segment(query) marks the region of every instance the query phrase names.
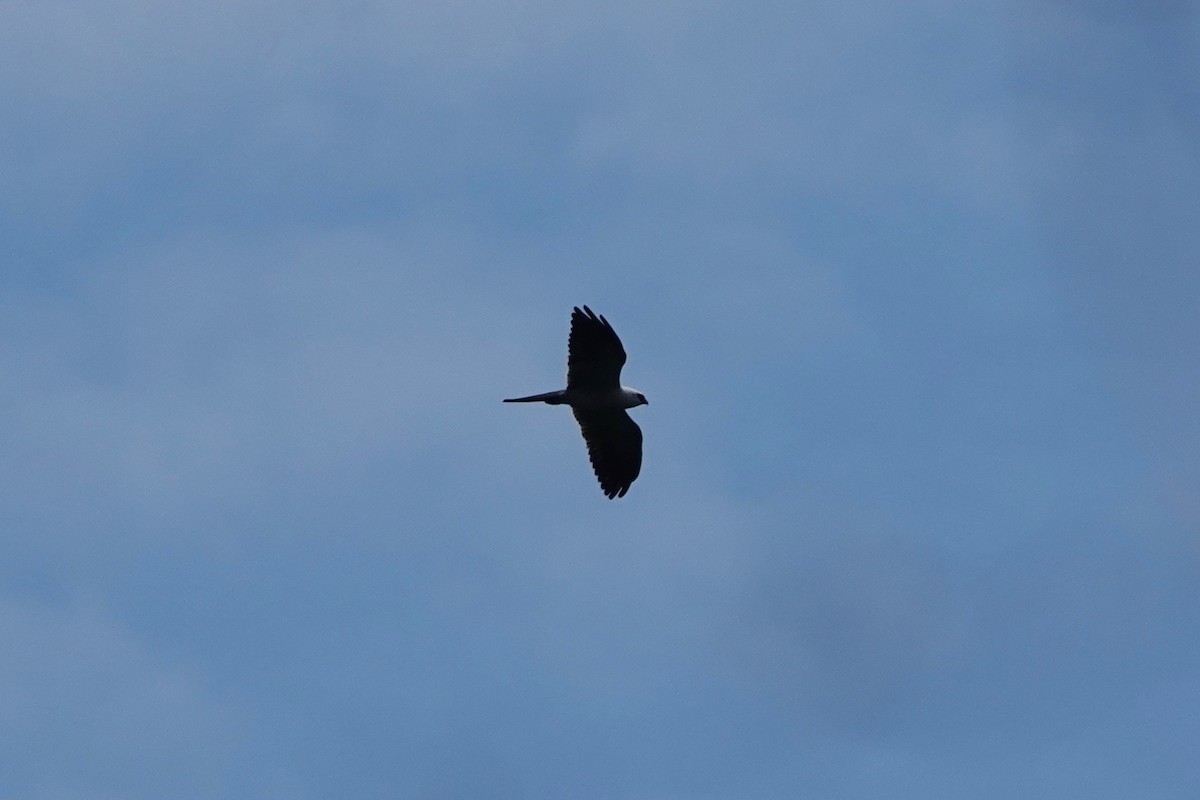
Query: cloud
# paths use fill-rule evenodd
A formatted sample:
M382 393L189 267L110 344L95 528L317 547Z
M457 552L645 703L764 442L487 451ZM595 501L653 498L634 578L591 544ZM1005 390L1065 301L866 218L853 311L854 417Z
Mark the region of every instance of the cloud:
M1027 90L1020 119L1028 153L1023 179L1035 210L1036 230L1047 267L1079 329L1101 362L1107 388L1127 411L1129 423L1162 482L1161 499L1170 500L1180 485L1194 483L1200 469L1194 456L1200 433L1186 409L1200 384L1196 369L1198 332L1191 302L1200 290L1189 256L1200 244L1187 212L1200 184L1200 153L1196 147L1198 86L1182 66L1195 57L1195 46L1184 34L1196 15L1179 4L1161 4L1152 10L1118 2L1083 7L1055 6L1045 12L1045 23L1021 32L1016 78ZM1065 61L1059 57L1065 46L1077 56ZM1176 506L1181 514L1190 514L1186 500Z
M74 797L223 796L239 766L239 750L244 746L245 722L225 699L215 696L198 673L184 665L164 660L122 624L96 608L51 606L9 598L0 604L0 639L3 643L0 672L0 703L5 709L0 738L7 765L0 787L13 796Z
M316 795L673 796L1025 796L1084 785L1171 787L1192 774L1173 746L1193 699L1196 577L1186 519L1162 501L1168 485L1189 509L1189 278L1182 210L1195 172L1179 102L1190 95L1153 54L1189 55L1154 14L1064 5L1030 16L1024 5L827 6L460 4L218 4L199 11L123 1L100 16L77 3L4 6L0 80L15 105L0 135L6 175L0 230L10 268L0 304L0 500L10 527L0 545L4 627L16 649L7 699L44 737L21 744L20 789L47 794L125 793L129 774L149 770L156 793ZM560 384L569 307L586 301L616 324L631 354L625 378L645 391L646 470L627 499L601 503L574 423L563 409L511 409L500 398ZM54 784L60 733L84 766ZM71 735L63 695L89 724ZM1140 750L1123 752L1116 732L1128 724Z
M500 388L511 371L504 362L524 358L495 338L496 329L515 329L515 320L496 316L491 298L468 282L483 257L471 247L425 235L419 240L350 230L244 239L194 232L94 266L65 303L33 293L9 299L3 362L8 373L24 379L10 384L5 400L9 417L19 423L6 429L10 503L53 506L45 493L137 512L179 514L199 503L247 497L298 475L310 480L365 458L416 452L434 440L469 452L485 434L479 423L479 384Z

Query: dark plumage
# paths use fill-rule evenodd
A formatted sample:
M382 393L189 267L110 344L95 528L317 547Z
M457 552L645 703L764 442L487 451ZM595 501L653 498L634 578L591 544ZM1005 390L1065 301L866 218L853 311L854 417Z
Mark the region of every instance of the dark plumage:
M625 410L648 402L642 393L620 386L620 374L626 360L626 354L619 338L606 319L586 307L573 309L569 339L567 385L565 389L526 397L507 399L503 402L542 402L553 405L565 404L570 405L584 437L593 469L605 495L611 499L624 496L640 472L642 457L642 432Z

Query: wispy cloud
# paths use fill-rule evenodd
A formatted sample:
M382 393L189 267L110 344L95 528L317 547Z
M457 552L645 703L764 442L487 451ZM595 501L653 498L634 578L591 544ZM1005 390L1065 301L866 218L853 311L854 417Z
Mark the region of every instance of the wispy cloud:
M814 8L701 4L211 4L200 10L126 1L97 10L69 3L6 4L0 14L0 85L11 102L0 129L0 234L6 265L0 309L1 620L13 792L35 795L775 796L811 793L863 797L1128 796L1133 786L1167 795L1196 775L1176 743L1190 732L1199 580L1193 568L1194 382L1194 88L1171 65L1194 61L1184 7L920 3L900 10L869 1ZM631 354L625 379L645 391L646 467L633 493L616 504L598 497L573 420L560 409L511 409L498 400L562 380L568 308L585 301L612 319Z

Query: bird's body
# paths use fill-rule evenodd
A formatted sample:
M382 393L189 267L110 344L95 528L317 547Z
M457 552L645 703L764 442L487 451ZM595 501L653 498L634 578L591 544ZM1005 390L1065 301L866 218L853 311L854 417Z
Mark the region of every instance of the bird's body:
M642 395L635 390L618 387L618 391L601 394L593 392L566 389L520 398L505 399L504 402L542 402L553 405L569 404L573 409L592 410L627 409L647 403Z
M611 498L624 496L640 472L642 457L642 433L625 410L648 403L643 393L620 385L619 376L627 357L623 346L608 321L585 307L573 309L569 346L567 385L565 389L525 397L508 399L503 402L542 402L553 405L569 405L581 427L594 471L606 496Z

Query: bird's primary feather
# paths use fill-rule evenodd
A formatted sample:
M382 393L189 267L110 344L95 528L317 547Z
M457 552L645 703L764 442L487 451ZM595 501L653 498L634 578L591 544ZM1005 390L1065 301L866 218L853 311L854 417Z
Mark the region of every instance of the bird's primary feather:
M641 471L643 433L625 410L648 402L643 394L620 385L620 374L626 360L626 354L619 338L608 321L586 306L573 308L568 345L567 387L561 390L505 400L505 402L539 402L570 405L583 434L592 466L604 494L611 499L624 496Z
M626 361L626 353L616 333L605 318L597 315L585 305L582 311L577 307L573 309L568 346L568 363L567 388L591 392L615 391L620 388L620 373Z
M594 472L605 495L611 499L624 496L640 472L642 457L642 431L625 410L584 410L576 408L573 412L582 432Z

